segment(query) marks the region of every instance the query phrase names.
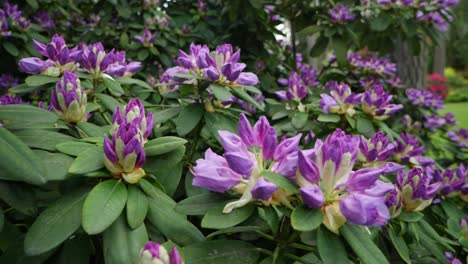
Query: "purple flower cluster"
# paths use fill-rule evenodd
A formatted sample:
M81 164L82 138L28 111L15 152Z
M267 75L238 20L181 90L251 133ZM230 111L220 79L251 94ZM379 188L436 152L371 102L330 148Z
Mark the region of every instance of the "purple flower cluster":
M145 111L144 107L139 99L132 99L126 106L121 109L117 106L113 114L113 127L111 131L112 136L110 140L107 136L104 136L104 163L107 169L116 177L122 177L129 183L133 184L138 182L141 177L145 176L145 172L142 168L146 157L144 149L144 145L152 131L153 125L153 117L151 112L145 116Z
M444 255L446 259L449 264L462 264L462 261L459 259L453 256L451 252L445 252Z
M390 103L393 97L390 93L384 91L383 86L379 85L367 90L363 93L362 100L362 110L373 118L379 120L384 120L388 118L395 113L403 109L403 105L399 104L392 104Z
M439 193L440 195L445 196L452 197L461 195L464 196L468 195L468 171L465 166L461 163L455 171L449 168L448 168L442 173L439 169L429 168L434 171L433 174L436 182L437 181L442 183Z
M11 95L5 94L0 96L0 105L5 105L18 104L22 104L23 102L21 98L19 97L15 97Z
M372 55L362 56L357 53L350 53L348 56L348 60L351 65L354 69L360 73L377 75L385 77L393 77L397 71L396 64L391 62L388 58L382 58Z
M354 20L355 19L355 15L350 11L350 9L342 4L338 4L332 8L328 11L331 21L336 24L345 24Z
M176 247L173 247L169 254L166 249L160 244L155 242L149 241L144 246L140 253L140 260L139 264L158 264L156 263L165 264L183 264L182 258L179 253Z
M33 40L35 48L39 54L40 54L48 59L44 60L34 57L24 58L19 61L19 67L21 71L31 74L41 74L53 76L58 76L66 70L74 71L77 67L82 55L82 51L77 47L70 49L67 46L64 39L56 33L52 38L51 43L45 44L39 42L35 40Z
M275 6L273 5L266 5L265 4L264 9L268 16L270 21L272 22L279 21L281 20L281 16L279 14L275 14Z
M406 173L402 171L399 171L397 176L396 183L401 198L403 210L410 211L421 211L432 203L432 201L438 192L442 184L435 179L431 170L431 167L426 167L426 171L421 168L416 167L411 169Z
M245 64L239 62L240 56L240 49L235 52L230 44L224 44L217 47L212 53L206 45L199 45L191 44L190 49L190 53L188 54L181 50L177 59L178 66L168 69L163 75L161 82L167 83L171 87L177 87L176 84L183 82L194 82L194 80L188 80L180 78L174 75L178 73L189 74L207 79L212 82L222 85L245 86L252 86L258 84L259 81L257 76L253 73L249 72L243 72L246 66Z
M396 147L394 155L394 160L405 163L411 163L417 165L423 166L427 166L433 164L434 160L427 158L422 155L424 151L424 146L421 146L419 141L416 137L409 134L402 133L400 136L401 140L395 141Z
M431 130L444 126L454 126L458 124L458 123L455 119L453 113L448 113L444 116L440 116L436 114L434 114L430 116L424 116L424 122L425 120L424 127L425 127Z
M197 0L197 9L199 13L202 17L206 15L207 7L207 5L204 0Z
M96 43L88 45L83 45L82 48L81 64L83 68L96 78L101 77L103 73L114 77L128 76L132 76L135 72L139 70L142 66L140 62L127 62L126 57L125 51L119 51L111 50L110 52L106 52L101 42Z
M153 44L156 38L156 34L153 34L150 30L146 29L144 29L142 35L137 35L133 38L136 40L141 43L144 47L149 47L153 46Z
M354 106L362 102L362 94L356 94L352 92L350 87L345 83L339 83L335 81L329 81L325 87L330 89L330 95L326 94L321 94L321 99L319 103L324 113L329 114L327 113L347 114L353 116L355 112Z
M80 80L76 74L68 70L64 72L64 73L62 78L58 81L56 85L56 89L51 92L50 103L51 108L55 110L59 117L66 122L70 123L74 123L86 120L86 111L87 97L86 93L82 88L80 84Z
M367 139L363 136L360 136L359 149L358 156L358 160L362 162L364 167L378 167L383 168L385 173L393 173L400 170L405 167L395 163L391 162L387 162L394 154L397 148L396 143L391 143L388 137L381 131L379 131L373 136L369 139Z
M4 4L3 8L0 8L0 35L4 37L8 37L12 35L12 33L10 30L10 26L15 27L22 31L27 30L31 24L30 20L29 20L22 16L22 11L18 9L18 5L13 5L8 2ZM11 21L11 24L8 22Z
M450 140L456 143L457 143L460 148L468 148L468 129L462 128L456 131L451 131L447 134Z
M300 193L305 205L312 208L322 207L325 217L323 222L331 231L336 232L346 220L354 224L372 226L383 226L391 217L386 203L388 194L395 188L392 184L382 182L377 179L385 172L383 168L365 168L353 171L360 144L360 137L348 135L338 129L333 134L328 136L325 141L318 139L315 144L314 149L299 152L298 164L299 172L296 176L296 180L301 188Z
M411 88L406 90L406 94L408 98L411 103L412 104L416 106L423 106L429 108L433 108L437 110L442 109L444 106L442 97L430 91L423 89L419 89Z
M223 157L215 153L210 149L207 150L203 159L198 159L192 171L194 175L193 185L217 192L225 192L230 190L242 194L239 200L227 204L223 210L226 214L234 209L243 206L253 200L259 200L267 204L284 204L289 206L289 193L261 176L262 172L269 171L279 174L290 179L294 179L296 175L298 147L301 135L290 138L284 138L278 142L276 131L264 116L252 127L245 115L241 113L238 130L239 135L226 131L218 131L225 151Z
M0 75L0 89L9 88L18 85L19 81L20 80L11 73L3 73L1 74Z
M55 27L55 23L54 22L47 11L43 10L44 11L39 11L35 16L34 21L42 27L43 29L48 30L52 29Z

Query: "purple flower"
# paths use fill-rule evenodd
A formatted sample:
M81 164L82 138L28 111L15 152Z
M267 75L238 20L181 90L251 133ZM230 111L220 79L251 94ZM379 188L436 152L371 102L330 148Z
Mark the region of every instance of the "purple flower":
M436 173L433 173L435 180L442 183L439 193L443 196L447 196L451 197L456 196L463 194L462 189L468 187L468 182L464 183L467 179L467 171L462 163L455 171L449 168L448 168L442 173L436 169Z
M166 264L184 264L176 246L172 248L171 252L168 253L164 247L158 243L150 241L148 241L143 248L140 253L140 264L153 264L157 263Z
M54 22L51 18L48 12L44 10L40 11L35 15L35 22L39 24L43 29L48 30L53 29L55 26Z
M302 84L300 76L296 73L292 72L289 78L288 83L288 91L282 91L276 92L276 94L280 100L284 101L288 101L293 100L300 101L307 96L307 88Z
M288 178L293 179L297 170L297 151L301 135L291 138L286 138L278 144L276 131L264 116L260 117L259 121L252 127L245 115L240 114L238 135L227 131L218 131L225 153L223 157L215 154L209 149L205 154L205 158L197 160L197 164L193 169L194 176L193 185L220 192L231 190L243 194L239 200L227 204L223 211L227 213L238 207L242 207L253 199L258 199L267 204L283 204L290 205L287 197L291 194L260 177L263 171L268 171L276 173Z
M445 252L444 255L448 263L453 264L462 264L462 263L459 259L454 257L450 252Z
M76 74L70 71L65 71L63 77L58 81L56 85L56 89L51 92L50 104L51 106L62 120L69 123L74 123L86 120L86 111L87 97L86 93L82 88L80 84L80 80Z
M199 13L201 17L205 16L207 8L207 5L204 0L197 0L197 8Z
M407 163L411 161L413 162L415 158L421 156L424 150L424 146L420 146L419 140L415 137L408 134L406 134L402 133L401 135L400 133L401 140L396 141L396 147L394 156L397 161L401 161L402 162Z
M354 70L359 72L362 74L372 74L380 76L390 77L394 77L397 70L396 64L391 62L388 58L381 58L376 56L370 55L366 56L362 56L357 53L350 53L348 56L348 60L351 66L355 68Z
M136 35L134 38L139 42L145 47L151 47L153 44L156 38L156 35L152 33L151 32L150 30L146 29L143 30L143 35Z
M101 78L103 73L104 73L113 77L131 76L142 67L140 62L126 62L126 55L124 51L118 51L112 50L108 53L106 53L102 44L99 42L94 44L83 46L82 50L83 50L81 61L82 66L95 78Z
M182 67L176 66L167 69L160 78L160 83L163 84L160 88L160 91L163 92L174 91L179 89L179 84L182 84L187 79L176 77L177 74L189 74L189 70L188 70Z
M368 140L363 136L360 136L359 153L360 160L370 163L385 161L389 159L394 153L396 148L395 144L389 142L389 138L381 131L378 131L373 137Z
M428 129L433 131L436 127L437 128L444 126L446 123L446 119L443 117L436 115L438 114L434 114L430 116L424 116L425 124L424 122L424 127L428 128Z
M384 120L388 118L395 113L403 109L403 105L391 104L392 96L390 93L384 91L383 86L377 85L370 89L365 91L363 95L362 102L362 108L364 112L371 116L375 119L380 120Z
M355 19L355 15L350 11L350 9L342 4L337 4L337 5L328 11L330 18L333 23L340 24L345 24L354 20Z
M401 195L403 205L403 209L407 211L421 211L432 203L432 200L438 192L441 186L441 183L435 181L433 176L427 171L425 173L422 168L414 168L406 173L402 171L398 172L397 180L396 181L396 185Z
M50 71L51 68L54 69L54 64L49 60L44 61L38 58L34 57L28 57L30 58L25 58L20 60L18 64L20 70L23 72L31 74L40 74L38 73L49 75L58 76L59 74L58 69L56 70Z
M332 231L337 233L340 226L347 220L355 224L374 226L380 226L384 224L390 219L390 215L387 203L387 195L393 188L391 184L387 185L377 179L385 172L385 168L365 168L353 171L354 166L360 142L360 137L348 135L338 129L333 134L328 136L325 141L317 140L314 149L299 152L298 163L299 170L296 176L296 181L301 188L300 193L305 205L313 208L321 206L326 215L323 223Z
M19 97L15 97L11 95L5 94L0 96L0 105L5 105L18 104L22 104L23 102L21 98Z
M19 81L20 80L11 73L2 73L4 74L0 74L0 88L9 88L18 85Z
M122 110L117 107L113 115L113 127L111 130L112 135L111 139L104 135L104 163L107 169L116 177L122 177L129 183L133 184L138 182L141 177L145 176L145 172L142 168L146 157L144 149L144 144L150 131L152 130L153 123L151 114L145 117L144 113L144 109L138 98L130 101Z
M350 88L347 84L343 83L338 83L334 81L329 81L325 87L330 88L330 95L326 94L321 94L321 99L319 103L324 113L328 114L329 113L348 114L351 116L355 114L354 106L362 101L362 95L352 93Z
M462 128L456 131L451 131L447 133L448 136L450 140L456 143L457 143L460 148L468 148L468 129Z
M410 102L414 105L417 106L423 106L429 108L433 108L437 110L441 109L444 107L443 100L440 96L427 90L410 88L412 89L406 89L406 93Z

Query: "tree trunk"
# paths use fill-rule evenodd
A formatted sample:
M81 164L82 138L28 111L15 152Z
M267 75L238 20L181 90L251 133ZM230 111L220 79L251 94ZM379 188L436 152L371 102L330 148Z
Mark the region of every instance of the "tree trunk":
M393 61L397 64L397 72L399 77L408 88L425 88L428 59L427 60L428 53L428 49L422 42L419 54L414 54L408 45L408 43L404 42L400 39L398 39L395 48L394 52L392 54Z

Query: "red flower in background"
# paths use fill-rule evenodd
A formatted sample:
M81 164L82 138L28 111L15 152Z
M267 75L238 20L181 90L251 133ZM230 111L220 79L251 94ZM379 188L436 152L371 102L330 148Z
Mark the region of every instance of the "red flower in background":
M445 76L441 74L437 73L427 74L428 81L426 86L428 90L439 95L443 98L445 99L448 94L448 89L449 85Z

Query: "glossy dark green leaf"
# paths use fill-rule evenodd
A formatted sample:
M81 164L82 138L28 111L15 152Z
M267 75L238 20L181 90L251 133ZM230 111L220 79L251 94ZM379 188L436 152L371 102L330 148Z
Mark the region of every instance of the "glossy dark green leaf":
M139 261L140 251L148 240L148 235L144 223L134 230L130 229L126 222L123 214L117 218L113 224L103 233L103 245L104 259L106 264L121 264L138 263Z
M402 221L409 222L417 222L421 220L424 215L422 213L418 212L413 212L403 211L398 215L397 219Z
M71 165L69 169L69 173L76 174L83 174L95 171L104 167L104 152L102 147L99 146L91 148L81 152L75 159Z
M64 142L66 143L61 143L56 145L56 149L61 152L65 154L73 156L77 156L82 152L91 148L97 147L93 144L82 142Z
M84 137L102 137L110 131L109 127L101 127L96 125L92 123L86 122L79 122L76 124L79 129L87 135Z
M5 128L0 127L0 179L14 181L23 181L29 183L38 185L46 182L45 175L45 169L39 158L19 139Z
M152 172L156 177L158 181L163 187L167 195L171 196L174 194L176 190L179 185L182 175L183 169L183 163L179 163L172 167L164 167L158 170Z
M347 223L341 227L339 231L347 242L351 247L355 253L360 259L364 264L373 264L377 263L382 264L389 263L388 261L382 252L375 244L371 239L371 235L363 231L361 227Z
M19 138L25 143L32 148L42 149L44 150L53 151L57 150L56 145L67 142L77 141L77 139L67 135L58 132L46 130L34 129L28 129L26 130L22 130L14 131L15 135Z
M105 76L101 79L103 79L104 83L109 90L110 93L115 96L120 96L124 94L124 92L121 86L116 80L109 76Z
M187 140L177 137L170 136L166 136L164 137L159 137L155 139L153 139L149 141L145 144L145 152L147 156L159 155L167 153L172 151L187 143Z
M364 117L359 117L356 122L356 130L360 133L364 135L369 138L373 136L375 133L375 129L373 124L371 120Z
M222 229L231 227L241 223L251 216L255 208L252 204L248 204L242 207L235 209L229 213L223 213L223 210L226 204L224 203L211 207L202 219L201 226L205 228L218 229Z
M142 224L146 217L148 210L149 205L148 204L148 199L144 193L140 189L140 188L135 185L128 185L128 197L126 207L126 212L127 222L129 226L133 229L137 228Z
M156 124L163 123L175 117L180 113L183 108L181 107L169 107L169 108L156 111L152 111L153 113L154 119L154 123Z
M183 158L185 153L185 146L181 146L176 149L168 153L156 156L148 157L145 162L144 169L147 173L158 174L158 172L162 171L166 169L172 168L178 164Z
M217 85L218 84L211 84L210 87L209 87L215 96L215 97L221 101L227 101L231 99L232 97L232 95L230 91L229 92L229 87Z
M175 210L180 213L186 215L203 215L207 213L209 209L223 202L224 200L223 196L218 194L213 193L209 192L211 193L200 194L189 197L181 201L175 206Z
M109 227L117 219L124 209L127 199L127 189L124 183L118 180L112 179L100 183L92 189L85 201L83 206L82 225L84 230L91 235L100 233Z
M201 120L204 112L203 107L201 104L191 104L185 107L184 107L175 121L176 127L177 132L179 136L183 136L187 134L193 130L198 124Z
M317 119L317 121L322 122L336 123L340 121L341 119L340 115L334 114L320 114Z
M323 220L323 214L320 208L316 209L312 209L303 207L296 207L293 211L291 215L291 224L294 229L298 231L305 232L314 230L319 227Z
M25 83L29 86L38 86L51 83L55 83L58 81L58 77L49 76L45 75L37 74L39 75L33 75L29 76L25 79Z
M304 112L296 112L293 117L291 121L291 125L292 124L294 128L299 129L303 128L306 124L308 120L308 113Z
M47 151L39 150L35 150L34 152L41 160L44 166L45 171L44 176L47 181L53 181L64 180L67 178L68 170L74 159L64 154L58 153L52 153Z
M39 255L52 249L59 245L74 233L81 226L82 207L85 199L88 193L87 189L83 189L64 196L43 211L29 229L25 239L24 249L27 254L31 256Z
M0 120L15 122L36 123L54 123L59 119L55 113L33 106L27 105L22 105L16 104L18 105L0 105Z
M108 110L112 112L114 111L117 106L121 106L121 103L116 99L108 95L104 94L96 94L95 97L99 99L102 105Z
M259 231L262 229L260 227L254 226L233 226L235 227L231 227L219 230L209 234L207 237L207 239L209 239L217 236L223 234L241 233L248 232L254 232Z
M323 263L325 264L346 263L350 263L347 257L347 253L344 245L340 238L336 234L332 233L323 225L318 231L317 236L317 240L318 252Z
M149 84L144 81L137 79L126 77L116 77L115 79L118 83L123 84L129 85L132 84L145 88L151 90L153 89Z
M259 254L253 245L243 241L225 240L217 240L213 241L208 241L194 244L184 247L182 251L187 264L222 264L233 263L252 264L256 264Z
M409 249L405 241L402 236L400 236L393 230L392 226L390 226L387 228L390 239L395 248L400 256L406 263L411 264L410 255Z
M152 225L153 225L165 236L169 239L180 245L187 245L204 240L203 234L189 221L182 215L176 212L175 212L173 203L168 203L164 200L156 200L150 197L149 202L149 206L148 219Z

